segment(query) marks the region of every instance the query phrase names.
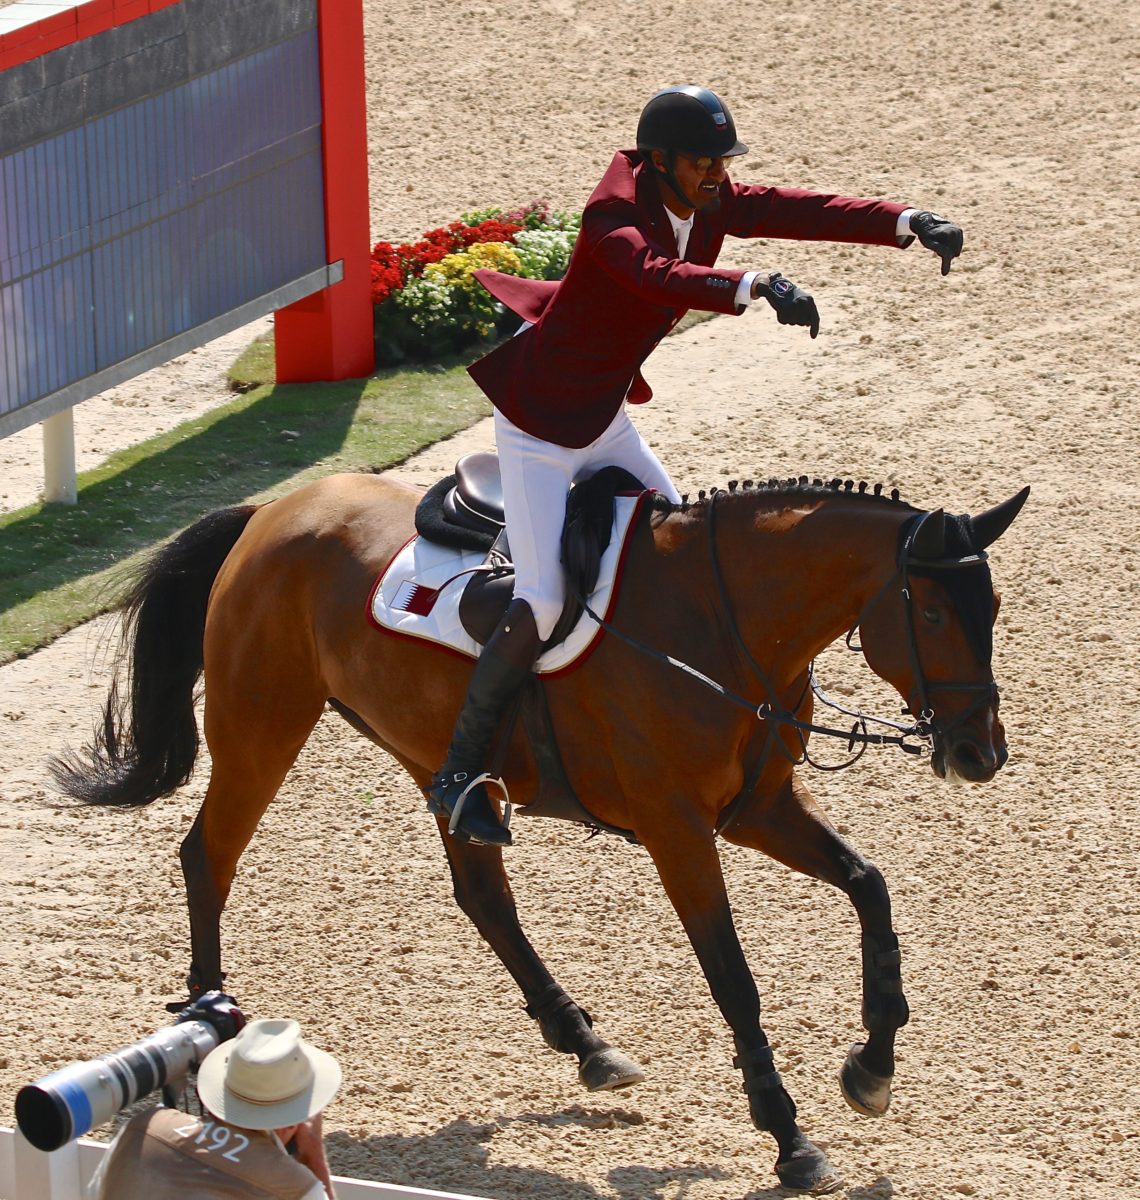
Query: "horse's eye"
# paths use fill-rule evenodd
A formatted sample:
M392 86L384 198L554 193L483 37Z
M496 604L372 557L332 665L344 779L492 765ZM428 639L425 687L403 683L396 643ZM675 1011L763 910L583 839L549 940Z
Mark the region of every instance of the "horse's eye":
M922 610L923 618L929 623L936 626L941 625L942 621L942 614L940 610L936 608L928 607Z

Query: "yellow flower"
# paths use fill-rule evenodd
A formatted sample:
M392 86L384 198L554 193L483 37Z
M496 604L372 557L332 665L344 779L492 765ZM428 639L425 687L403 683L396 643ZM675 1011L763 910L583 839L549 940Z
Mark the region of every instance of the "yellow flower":
M485 268L512 274L521 274L522 264L518 254L506 243L493 242L476 244L461 252L448 255L425 269L425 274L444 282L448 287L460 289L468 293L474 293L482 288L473 277L474 270Z

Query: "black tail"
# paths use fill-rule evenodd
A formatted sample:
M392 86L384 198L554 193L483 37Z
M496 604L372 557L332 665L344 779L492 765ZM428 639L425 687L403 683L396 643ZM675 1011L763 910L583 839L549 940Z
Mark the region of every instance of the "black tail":
M122 614L122 639L112 684L103 712L102 725L85 751L59 756L49 766L61 792L87 804L141 806L175 790L189 779L200 745L194 706L196 685L203 667L203 638L208 598L217 574L257 507L248 505L219 510L201 519L158 550L145 562L119 607ZM126 680L127 697L120 696L119 679Z

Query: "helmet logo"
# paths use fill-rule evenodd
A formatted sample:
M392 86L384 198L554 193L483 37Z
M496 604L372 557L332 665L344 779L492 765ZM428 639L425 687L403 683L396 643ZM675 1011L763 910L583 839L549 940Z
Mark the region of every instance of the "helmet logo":
M717 126L725 126L727 123L726 115L722 112L717 111L712 114L714 122Z

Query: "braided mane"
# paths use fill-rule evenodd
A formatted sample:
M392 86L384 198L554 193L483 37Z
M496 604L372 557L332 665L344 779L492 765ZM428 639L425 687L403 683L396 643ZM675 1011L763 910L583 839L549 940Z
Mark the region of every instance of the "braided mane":
M802 476L788 479L771 478L762 482L729 480L726 491L718 487L700 491L695 502L684 496L678 506L659 495L655 497L652 512L661 518L677 512L700 518L707 517L714 499L738 498L766 493L775 501L841 496L847 499L868 500L913 513L921 511L901 500L897 487L885 492L882 484L869 485L864 481L834 478L828 481ZM983 561L976 568L948 573L940 582L951 598L967 636L981 660L988 663L992 654L993 592L989 569ZM976 553L970 518L964 514L960 516L946 515L946 556L952 558ZM909 519L899 531L900 542L908 525Z
M654 511L666 514L678 512L700 516L713 497L738 496L746 494L769 493L774 497L786 497L791 499L841 495L848 497L878 500L885 504L912 507L901 500L897 487L885 492L882 483L871 485L864 481L835 477L827 481L802 475L785 479L773 477L758 483L751 479L727 481L727 490L717 487L699 491L697 499L692 502L688 494L684 494L678 506L659 494L654 498Z

